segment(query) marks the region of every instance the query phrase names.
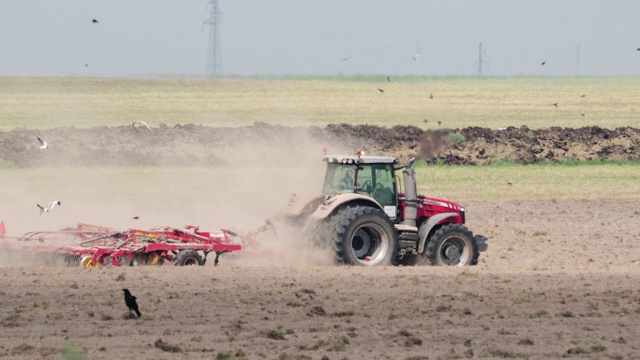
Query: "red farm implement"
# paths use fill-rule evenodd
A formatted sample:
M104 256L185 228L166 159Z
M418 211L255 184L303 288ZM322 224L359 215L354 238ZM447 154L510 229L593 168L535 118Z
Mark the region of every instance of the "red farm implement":
M179 266L192 265L205 265L209 253L215 254L214 265L218 265L220 255L241 250L243 246L257 247L256 236L273 228L269 220L263 226L245 233L237 233L228 229L222 229L215 233L202 231L197 226L189 225L182 228L166 227L152 230L130 229L123 231L105 227L80 223L76 227L55 231L39 231L29 232L20 237L12 238L5 237L4 244L8 250L29 254L34 257L52 260L61 259L69 266L98 267L109 265L114 266L159 265L169 261Z

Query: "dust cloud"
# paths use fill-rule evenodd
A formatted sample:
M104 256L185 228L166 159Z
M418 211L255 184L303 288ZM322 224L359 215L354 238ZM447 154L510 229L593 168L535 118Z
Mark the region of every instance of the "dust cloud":
M85 158L81 166L65 163L64 152L58 154L53 145L46 159L59 166L40 166L13 170L0 178L0 194L5 200L0 206L0 219L6 223L8 238L3 240L5 247L12 239L29 231L42 230L54 231L84 223L124 230L132 228L149 229L168 226L180 228L187 225L199 226L200 230L215 232L222 228L244 233L261 226L286 206L291 194L317 193L321 191L325 165L322 161L322 147L328 145L310 136L297 134L295 138L273 137L263 141L249 141L237 143L223 154L225 161L212 164L200 161L195 164L186 163L180 166L171 161L139 166L132 165L139 153L122 151L110 154L109 163L121 163L125 166L89 166L85 164L99 164L103 158L99 152L78 154ZM222 264L227 258L237 265L302 265L330 263L330 257L317 251L290 229L276 227L275 231L264 232L258 239L262 246L233 254L226 254L221 258ZM175 142L161 153L187 154L210 150L194 148L192 143L184 139L184 143ZM49 213L39 214L36 203L43 205L54 200L61 200L61 205ZM0 257L0 267L24 264L27 259L14 258L10 261ZM152 139L149 134L140 135L138 147ZM335 144L331 148L341 151L340 146Z

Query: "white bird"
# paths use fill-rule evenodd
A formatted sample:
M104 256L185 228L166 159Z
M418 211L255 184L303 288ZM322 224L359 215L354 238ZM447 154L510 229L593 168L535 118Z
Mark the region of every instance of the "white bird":
M61 206L61 202L59 201L53 201L49 203L48 203L47 207L44 207L39 204L37 204L37 206L40 210L40 214L52 211L55 206Z
M507 130L507 127L500 127L496 129L499 131L503 131Z
M46 142L39 137L37 137L38 140L40 144L39 150L47 149L48 147L48 146L47 142Z
M134 129L136 124L140 124L144 125L149 131L153 130L151 128L146 122L142 121L134 121L131 127Z

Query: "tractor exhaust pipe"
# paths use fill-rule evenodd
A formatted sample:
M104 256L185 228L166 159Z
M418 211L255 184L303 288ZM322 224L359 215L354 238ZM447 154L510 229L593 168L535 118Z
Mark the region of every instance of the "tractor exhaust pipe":
M405 193L405 210L404 219L402 223L409 226L416 227L417 209L417 187L415 177L415 172L412 166L416 159L415 157L411 157L403 170L403 174Z

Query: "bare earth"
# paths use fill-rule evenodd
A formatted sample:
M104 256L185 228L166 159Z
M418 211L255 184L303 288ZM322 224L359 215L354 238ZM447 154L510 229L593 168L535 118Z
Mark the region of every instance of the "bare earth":
M489 237L489 250L481 255L479 266L464 268L420 267L359 268L289 261L284 253L269 264L238 256L223 257L218 268L209 263L203 267L154 266L92 269L13 265L18 259L0 259L0 358L75 358L79 354L94 359L130 358L143 359L201 358L206 359L419 359L504 358L640 359L640 329L637 325L640 314L640 200L610 200L589 200L481 202L467 203L469 228ZM129 288L138 299L142 318L130 318L120 289Z
M301 242L268 244L265 251L223 255L217 268L210 262L204 267L149 266L91 269L51 266L0 250L0 358L101 359L125 358L146 359L336 359L585 358L640 359L640 242L640 199L585 200L478 202L465 203L470 230L489 237L489 250L481 254L479 266L463 268L421 267L360 268L331 265L323 255L308 251ZM198 224L205 230L229 224L243 228L255 226L272 212L266 205L284 201L292 190L273 174L283 161L290 166L310 163L308 171L291 170L293 184L306 182L305 176L318 180L318 148L329 139L336 150L388 140L391 144L403 142L402 148L381 147L378 152L403 157L420 153L429 154L437 141L414 128L396 128L389 134L376 127L353 128L343 125L308 131L257 124L252 127L220 131L192 126L136 131L128 127L79 130L69 128L40 131L20 130L0 134L0 160L17 167L46 172L51 178L28 182L1 177L0 219L7 223L7 235L20 235L29 230L58 230L59 226L85 222L121 228L130 227L132 215L143 215L136 226ZM585 128L572 135L563 129L533 131L512 128L501 132L477 128L461 131L468 140L437 156L448 163L479 164L513 153L511 160L523 163L551 160L601 158L638 160L637 130ZM172 178L145 177L144 166L184 166ZM138 298L142 318L132 318L124 304L122 289L127 287ZM54 198L64 201L52 216L38 216L34 203ZM226 172L200 179L197 166L225 165ZM123 179L108 177L109 166L132 166L132 174ZM52 146L45 152L37 151L36 135L43 136ZM95 167L95 172L64 167L70 165ZM247 223L231 224L241 218Z

